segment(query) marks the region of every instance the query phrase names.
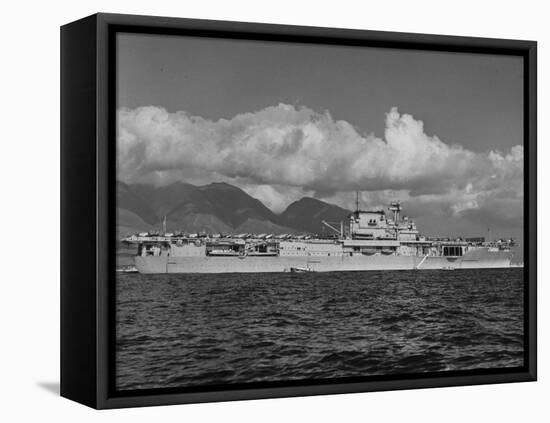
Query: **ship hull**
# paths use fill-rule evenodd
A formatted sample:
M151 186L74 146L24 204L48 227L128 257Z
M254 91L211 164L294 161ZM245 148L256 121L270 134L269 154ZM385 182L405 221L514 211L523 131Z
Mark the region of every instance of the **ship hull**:
M147 274L170 273L254 273L283 272L288 271L292 268L307 268L317 272L352 271L391 270L459 269L503 268L511 267L512 253L505 251L489 251L485 249L480 249L468 253L461 257L421 256L376 255L370 256L344 256L298 257L258 257L248 256L243 258L233 257L219 257L197 256L192 257L163 255L159 256L135 256L135 265L139 272Z

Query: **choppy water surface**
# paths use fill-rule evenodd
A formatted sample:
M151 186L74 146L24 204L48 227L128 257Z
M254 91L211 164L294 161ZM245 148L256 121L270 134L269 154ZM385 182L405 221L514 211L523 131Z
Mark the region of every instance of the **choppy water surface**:
M117 276L117 321L116 384L118 389L136 389L201 386L215 384L362 376L383 374L512 367L523 365L523 268L488 270L357 272L298 274L151 275L123 274Z

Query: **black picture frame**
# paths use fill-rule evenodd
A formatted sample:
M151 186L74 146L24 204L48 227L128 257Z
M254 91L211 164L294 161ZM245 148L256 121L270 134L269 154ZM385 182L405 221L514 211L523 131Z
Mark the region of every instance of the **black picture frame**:
M65 25L61 31L61 395L96 409L329 394L512 382L535 381L537 377L536 266L537 227L536 223L537 51L537 42L510 40L292 26L110 14L99 13ZM311 383L300 382L234 385L229 388L223 386L200 390L182 389L164 389L118 392L113 385L114 359L114 278L115 170L116 51L114 42L117 32L134 32L150 34L175 34L208 37L425 50L484 53L521 56L524 60L524 199L525 266L524 317L525 365L521 368L418 374L360 378Z

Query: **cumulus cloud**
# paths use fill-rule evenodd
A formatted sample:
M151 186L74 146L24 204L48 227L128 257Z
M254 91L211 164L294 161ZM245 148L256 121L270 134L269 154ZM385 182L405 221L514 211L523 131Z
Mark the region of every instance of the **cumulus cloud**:
M442 183L441 178L451 180L471 168L475 155L459 146L450 146L424 133L423 123L406 114L400 115L395 107L387 114L385 140L369 135L361 135L348 121L334 120L328 112L319 113L307 108L281 104L255 112L240 114L229 120L223 119L213 121L190 115L184 112L170 113L160 107L144 107L132 110L120 109L118 115L119 170L121 178L128 181L166 178L168 173L176 174L195 170L219 173L228 177L239 177L258 184L276 184L301 187L321 191L334 190L406 188L423 182L423 186L430 185L430 181L437 181L431 189Z
M128 183L139 182L164 184L179 180L198 183L223 180L235 183L277 211L293 200L305 195L313 195L349 207L353 203L352 191L363 190L368 206L383 206L391 199L400 198L409 202L412 207L431 207L456 217L506 207L503 219L521 217L523 194L523 146L517 145L508 152L492 151L477 154L458 145L447 144L436 136L425 134L423 122L393 108L386 114L384 138L362 133L347 121L334 119L328 111L318 112L306 107L280 104L251 113L239 114L230 119L211 120L191 115L183 111L171 113L160 107L121 108L118 112L118 178Z

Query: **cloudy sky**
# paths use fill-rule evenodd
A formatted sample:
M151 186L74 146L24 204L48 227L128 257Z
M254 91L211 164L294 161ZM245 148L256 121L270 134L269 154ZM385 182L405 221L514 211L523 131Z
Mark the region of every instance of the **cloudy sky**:
M239 186L279 213L291 202L307 195L353 209L354 190L362 190L362 208L383 208L390 200L401 199L407 212L427 235L486 235L489 226L495 235L521 237L523 197L523 122L522 59L517 57L243 41L127 34L118 36L118 178L126 182L164 185L178 180L200 185L222 180Z

